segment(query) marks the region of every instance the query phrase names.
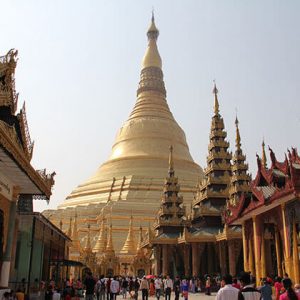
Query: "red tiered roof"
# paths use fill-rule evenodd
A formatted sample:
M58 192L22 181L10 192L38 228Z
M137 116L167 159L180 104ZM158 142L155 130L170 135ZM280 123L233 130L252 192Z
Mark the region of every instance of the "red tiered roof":
M248 194L242 194L237 205L233 206L228 203L228 205L225 216L225 220L227 224L231 224L236 223L237 220L251 213L251 215L256 215L259 208L273 204L280 199L287 197L291 197L292 198L300 194L300 157L295 147L288 151L288 159L285 154L285 160L282 162L277 161L276 157L271 148L269 148L271 161L271 167L266 169L261 162L261 159L257 156L258 171L256 177L250 184L251 192Z

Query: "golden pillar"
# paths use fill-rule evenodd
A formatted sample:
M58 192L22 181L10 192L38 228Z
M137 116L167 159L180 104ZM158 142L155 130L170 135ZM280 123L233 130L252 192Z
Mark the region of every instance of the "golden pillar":
M277 273L279 277L283 277L282 266L281 261L282 263L280 248L281 250L280 243L278 229L276 226L275 231L275 244L276 252L277 268Z
M252 220L253 222L253 230L254 248L255 268L256 284L259 285L261 276L260 263L259 251L258 251L260 246L259 244L257 230L256 216L253 216Z
M285 203L282 203L281 205L282 221L283 225L284 241L284 256L285 272L288 273L289 277L292 278L293 278L293 268L292 266L293 262L290 251L289 250L289 244L286 220L285 213Z
M249 267L248 252L247 242L246 237L245 222L243 222L242 227L242 232L243 246L243 250L244 266L244 271L247 272L249 271Z
M249 245L249 270L251 273L253 277L255 273L254 259L253 250L252 244L252 240L251 239L248 241Z
M296 226L296 222L294 219L293 226L293 257L294 275L294 281L295 283L299 283L299 258L298 247L297 230Z

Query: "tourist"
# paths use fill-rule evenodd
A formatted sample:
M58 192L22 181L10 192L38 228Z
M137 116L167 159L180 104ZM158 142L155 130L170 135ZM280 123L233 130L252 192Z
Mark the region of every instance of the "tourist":
M52 287L53 286L49 284L49 285L46 291L45 292L45 300L52 300L53 291Z
M189 285L187 280L185 279L183 279L181 285L182 297L185 299L183 300L188 300Z
M282 295L281 293L279 300L300 300L300 295L295 292L292 287L292 282L290 278L284 278L282 281L283 285L285 289L285 291Z
M179 300L179 296L181 288L181 284L179 276L176 276L174 283L174 290L175 296L175 300Z
M157 277L154 282L155 289L155 293L157 300L161 299L160 298L161 293L162 285L163 284L161 278L159 277Z
M16 293L16 296L17 300L24 300L25 295L24 292L21 291L21 289L18 289Z
M101 275L99 278L99 279L96 284L96 292L97 300L105 300L106 286L104 275Z
M207 276L207 277L205 285L206 290L205 294L207 295L211 295L211 280L210 276Z
M119 281L118 281L116 276L114 276L113 279L110 284L110 290L111 298L109 299L114 300L116 300L116 297L120 290L120 285Z
M88 271L90 272L87 272L87 275L85 280L84 283L86 290L86 300L93 300L94 295L94 291L96 283L96 282L92 275L92 272Z
M278 300L279 300L279 298L281 293L282 287L283 289L282 278L280 277L276 277L275 280L274 288L275 290L275 299Z
M165 283L164 287L165 293L165 300L170 300L171 294L171 292L173 288L173 282L169 275L167 275L167 277L164 283Z
M223 286L218 292L215 299L218 300L237 300L239 295L239 290L236 288L232 286L232 276L228 274L222 277L221 285Z
M238 299L253 300L259 300L261 299L261 295L260 291L259 291L252 286L251 281L250 274L246 272L242 272L240 276L240 281L242 286L240 298Z
M190 291L193 293L195 293L195 289L196 287L195 283L195 279L193 276L190 280Z
M138 292L140 287L140 283L138 279L139 278L135 278L133 283L134 295L135 300L139 299L138 298Z
M155 291L154 280L153 278L150 279L149 290L149 296L152 297L155 295Z
M127 278L123 277L121 283L122 293L123 299L126 299L127 297L128 281Z
M110 289L111 281L112 281L110 277L108 277L108 279L106 281L106 288L107 300L110 300L111 296Z
M263 279L263 285L260 289L261 295L261 299L264 300L272 300L272 287L271 287L269 282L266 278L264 281Z
M237 278L233 278L232 283L233 281L232 286L238 289L239 291L241 288L240 282L239 284Z
M140 284L140 288L142 292L142 300L148 300L148 298L149 284L145 276L143 276L143 277Z
M296 283L298 284L295 284L294 288L296 293L296 294L300 294L300 284Z
M55 289L52 296L52 300L60 300L61 299L61 295L59 289Z

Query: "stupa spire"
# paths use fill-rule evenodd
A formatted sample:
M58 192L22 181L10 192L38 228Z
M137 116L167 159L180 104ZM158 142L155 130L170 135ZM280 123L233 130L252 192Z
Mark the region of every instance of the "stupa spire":
M129 224L129 228L127 238L125 242L123 247L120 252L122 254L134 254L136 253L136 249L133 232L133 217L131 213L131 215Z
M175 172L174 173L174 168L173 153L173 148L172 144L169 148L169 170L168 170L170 178L171 177L173 177Z
M184 223L185 208L183 205L183 197L179 195L180 190L180 186L178 183L178 178L174 176L175 173L173 163L173 158L172 154L173 148L171 145L170 149L169 160L169 169L168 171L169 177L166 178L165 181L161 203L156 222L154 226L156 230L157 230L161 233L171 227L180 229Z
M101 217L101 221L99 235L98 239L93 249L93 253L94 251L97 255L101 255L105 252L107 241L107 235L105 223L105 219L102 212Z
M86 243L84 249L85 252L91 252L92 250L90 236L90 224L88 224L88 231Z
M106 252L109 253L115 254L114 253L115 251L114 250L112 238L112 220L110 220L110 224L109 228L107 241Z
M152 15L150 27L149 27L147 32L148 42L148 46L144 57L142 63L142 69L149 67L156 67L161 69L162 65L162 61L160 56L158 50L156 42L159 35L159 31L157 28L155 24L154 14L152 11Z
M241 144L241 139L239 129L239 122L237 116L236 117L235 123L236 127L236 149L239 150L240 150Z
M215 81L214 80L214 84L213 93L215 97L214 98L214 114L217 115L219 114L219 109L218 94L217 96L218 92L218 89L217 89Z
M241 146L241 140L240 133L238 125L239 123L236 116L235 126L236 124L236 148L233 157L232 161L233 161L231 168L232 174L230 182L229 191L229 203L234 206L237 205L240 195L244 192L249 192L250 190L249 184L250 180L250 176L248 173L248 164L245 163L246 157L243 153Z
M143 240L143 233L142 226L140 226L139 230L139 234L137 247L137 251L138 253L141 249L141 247Z
M265 151L265 143L263 138L262 145L262 160L261 158L262 164L264 167L265 169L267 166L267 159Z

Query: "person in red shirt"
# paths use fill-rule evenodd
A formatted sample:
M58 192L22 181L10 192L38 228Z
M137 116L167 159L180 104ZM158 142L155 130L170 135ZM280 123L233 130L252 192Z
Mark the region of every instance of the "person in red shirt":
M280 282L282 281L281 277L276 277L274 286L275 290L275 294L276 298L274 299L279 300L280 295L281 291L281 290L283 287L282 283Z
M232 285L234 287L238 289L239 291L241 289L241 285L238 283L237 278L235 278L231 281L233 282Z

